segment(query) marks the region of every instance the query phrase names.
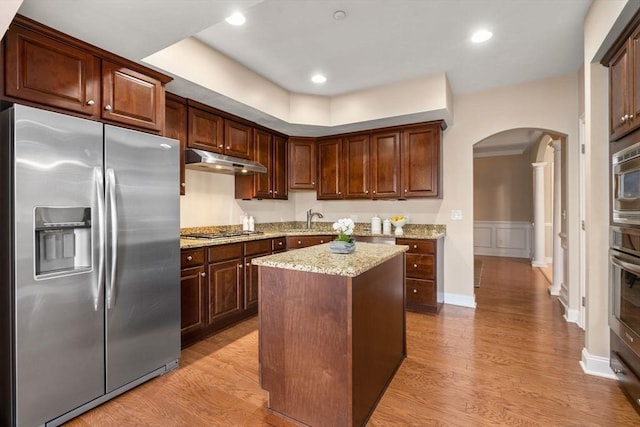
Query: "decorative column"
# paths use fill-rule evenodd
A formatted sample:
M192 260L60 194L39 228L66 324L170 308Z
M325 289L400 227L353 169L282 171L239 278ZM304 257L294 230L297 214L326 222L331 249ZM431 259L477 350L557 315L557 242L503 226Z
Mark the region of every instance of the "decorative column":
M540 162L538 163L532 163L534 178L534 257L532 261L532 266L539 267L546 267L545 250L545 232L544 209L544 169L547 164L546 162Z
M547 291L552 295L559 296L564 275L564 250L562 247L561 228L562 220L562 208L561 204L562 194L562 185L561 142L558 140L553 140L547 145L554 149L553 178L553 265L553 278L552 282Z

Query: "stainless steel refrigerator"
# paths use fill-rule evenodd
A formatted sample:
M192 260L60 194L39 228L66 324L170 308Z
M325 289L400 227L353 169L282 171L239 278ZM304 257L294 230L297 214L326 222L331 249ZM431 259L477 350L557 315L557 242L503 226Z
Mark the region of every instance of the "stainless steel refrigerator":
M0 114L0 366L0 425L17 426L57 425L145 381L177 367L180 348L179 232L179 143L174 140L20 105L14 105Z

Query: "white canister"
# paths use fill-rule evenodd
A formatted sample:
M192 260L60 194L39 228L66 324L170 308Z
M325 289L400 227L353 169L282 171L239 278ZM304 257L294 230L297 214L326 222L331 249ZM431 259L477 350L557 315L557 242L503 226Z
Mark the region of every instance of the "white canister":
M374 215L371 220L371 234L381 234L381 219L376 215Z
M383 221L383 234L391 234L391 223L389 219L388 218Z
M255 221L253 216L251 216L250 215L248 224L249 228L249 231L255 231Z
M248 215L245 214L242 218L242 230L244 231L248 231L249 229L249 219Z

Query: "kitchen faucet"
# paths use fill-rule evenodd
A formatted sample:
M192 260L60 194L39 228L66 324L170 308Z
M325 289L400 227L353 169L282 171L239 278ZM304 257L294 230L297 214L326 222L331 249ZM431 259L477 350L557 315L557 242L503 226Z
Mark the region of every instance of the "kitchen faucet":
M323 218L323 216L321 213L317 212L312 212L312 209L308 209L310 210L306 211L307 217L307 229L310 229L311 227L311 222L314 216L316 216L319 218Z

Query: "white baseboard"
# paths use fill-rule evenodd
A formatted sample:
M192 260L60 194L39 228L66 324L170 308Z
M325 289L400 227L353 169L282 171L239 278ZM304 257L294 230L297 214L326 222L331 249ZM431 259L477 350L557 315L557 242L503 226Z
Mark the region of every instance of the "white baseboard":
M565 320L569 323L574 323L578 324L578 323L580 319L580 315L579 310L571 309L565 311L565 315L564 316Z
M455 294L445 293L444 296L444 303L454 305L473 308L476 308L475 296L471 296Z
M583 370L586 374L610 379L616 380L617 378L610 368L609 363L609 358L594 356L589 353L586 348L582 348L582 359L579 363Z

